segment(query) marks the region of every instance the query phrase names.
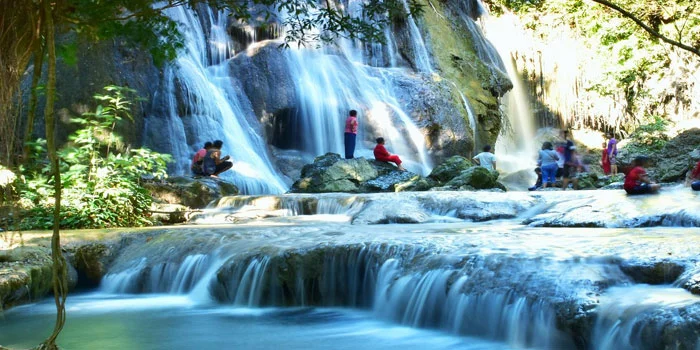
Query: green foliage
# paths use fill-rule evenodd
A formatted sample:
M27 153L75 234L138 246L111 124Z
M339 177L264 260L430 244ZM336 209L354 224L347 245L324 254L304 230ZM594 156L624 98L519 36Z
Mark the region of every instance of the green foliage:
M645 119L643 123L637 127L635 131L630 136L631 141L625 148L634 154L651 154L659 151L665 146L669 139L668 135L666 132L670 122L659 116L652 116Z
M120 136L113 133L116 123L124 119L131 120L130 109L133 90L121 87L107 86L104 94L96 95L95 99L101 103L93 111L71 120L82 127L69 137L70 142L58 152L61 160L61 179L64 186L63 192L61 228L96 228L130 226L141 226L150 224L149 213L151 198L147 191L140 186L142 177L166 177L166 164L171 160L170 156L157 153L144 148L132 149L125 147ZM19 203L29 210L22 223L23 229L40 228L50 228L52 224L53 192L49 177L50 171L48 165L37 162L27 162L33 166L24 168L23 193ZM44 142L32 144L32 159L44 159Z

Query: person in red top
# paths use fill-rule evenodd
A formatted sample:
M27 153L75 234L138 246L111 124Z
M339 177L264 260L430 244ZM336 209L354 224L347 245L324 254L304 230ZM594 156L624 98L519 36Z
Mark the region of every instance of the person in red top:
M208 150L213 146L212 142L205 142L204 147L195 153L191 165L191 169L194 174L198 176L202 176L203 174L202 166L203 160L206 155Z
M660 185L651 182L643 166L645 165L648 159L646 156L639 156L634 159L634 166L625 177L624 186L625 191L630 195L654 193L660 188Z
M376 160L386 162L393 162L397 164L398 170L403 171L407 170L401 166L402 161L400 159L397 155L393 155L387 151L384 145L385 141L383 137L380 137L376 139L377 144L374 149L374 155Z
M602 153L601 164L603 171L605 175L609 175L611 172L611 166L609 157L607 149L607 143L603 142L603 149Z
M350 110L349 115L346 119L345 124L344 136L345 146L345 159L354 159L354 152L358 127L357 114L357 110Z
M696 191L700 191L700 161L698 161L698 162L691 174L691 180L692 180L691 184L691 188Z

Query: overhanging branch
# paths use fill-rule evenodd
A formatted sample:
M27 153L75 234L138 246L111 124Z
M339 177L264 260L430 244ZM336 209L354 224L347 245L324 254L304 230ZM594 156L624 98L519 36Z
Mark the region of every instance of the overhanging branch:
M669 44L690 52L700 57L700 49L693 47L671 39L656 31L638 18L633 14L617 5L609 1L605 0L590 0L610 8L618 12L627 18L635 22L639 26L653 36L656 37Z

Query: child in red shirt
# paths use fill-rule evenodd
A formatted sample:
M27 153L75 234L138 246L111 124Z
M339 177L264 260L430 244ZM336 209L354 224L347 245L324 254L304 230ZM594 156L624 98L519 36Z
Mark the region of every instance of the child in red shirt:
M640 156L634 159L634 168L625 176L624 187L625 191L630 195L654 193L660 188L660 185L651 182L643 166L646 165L648 158L645 156Z
M385 141L383 137L380 137L376 139L377 144L374 149L374 155L376 160L386 162L393 162L397 164L398 170L403 171L407 170L401 166L402 161L400 159L397 155L393 155L388 152L384 146Z

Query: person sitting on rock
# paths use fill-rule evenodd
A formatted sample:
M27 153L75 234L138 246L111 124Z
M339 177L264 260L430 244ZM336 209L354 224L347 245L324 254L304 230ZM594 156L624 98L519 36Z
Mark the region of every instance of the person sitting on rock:
M495 155L491 151L492 149L490 145L485 145L482 152L473 157L472 159L476 164L485 168L490 171L494 171L496 166L496 159Z
M645 156L639 156L634 159L633 165L633 169L626 175L623 188L627 193L628 195L632 195L654 193L658 191L661 185L651 182L644 167L649 159Z
M540 167L536 167L534 171L537 175L537 179L535 185L527 189L530 191L534 191L542 187L543 183L543 179L542 172Z
M380 137L376 139L377 144L374 149L374 156L377 161L390 162L394 162L397 166L399 171L407 171L401 164L402 162L398 156L399 155L393 155L387 151L384 145L385 141L383 137Z
M191 166L191 170L195 176L201 176L205 174L203 174L202 165L204 157L207 155L207 151L213 146L212 142L206 141L202 149L198 150L195 154L193 158Z
M221 173L225 171L230 169L234 164L229 160L230 156L221 157L221 148L223 145L223 141L219 140L216 140L208 151L203 161L202 166L203 174L208 176L217 177Z
M698 162L694 169L691 173L691 188L695 191L700 191L700 161L698 161Z

